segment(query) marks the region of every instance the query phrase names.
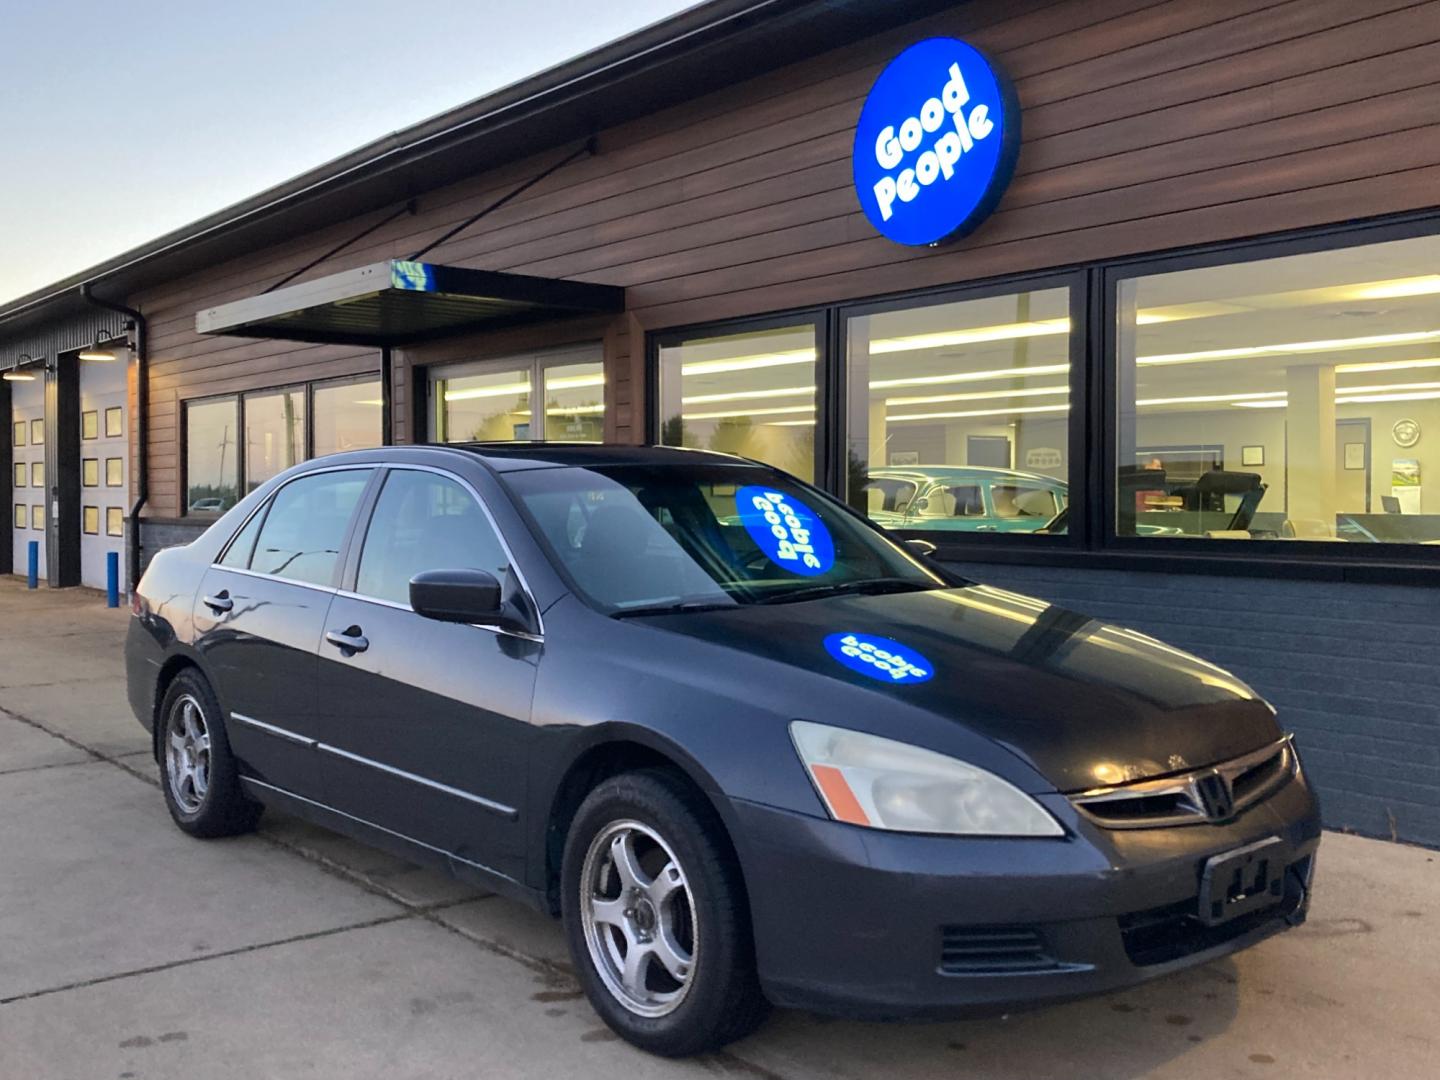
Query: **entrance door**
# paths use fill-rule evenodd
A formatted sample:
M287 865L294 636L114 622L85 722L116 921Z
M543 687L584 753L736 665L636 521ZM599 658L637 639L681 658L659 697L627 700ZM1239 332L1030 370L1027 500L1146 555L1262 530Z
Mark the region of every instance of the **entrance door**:
M604 419L604 378L602 345L590 344L518 355L475 363L449 365L432 369L429 380L429 441L439 443L530 441L602 442Z
M39 577L43 582L47 574L46 531L49 518L48 478L45 455L44 376L37 371L34 381L18 381L11 384L12 405L11 434L13 449L12 503L13 525L13 572L24 575L28 572L29 545L32 541L38 543Z
M115 361L83 361L79 366L81 423L80 428L81 493L81 583L98 590L107 586L107 554L123 554L127 492L127 379L125 354L122 350ZM128 590L123 575L119 583L121 591ZM120 558L120 573L124 574L124 559Z

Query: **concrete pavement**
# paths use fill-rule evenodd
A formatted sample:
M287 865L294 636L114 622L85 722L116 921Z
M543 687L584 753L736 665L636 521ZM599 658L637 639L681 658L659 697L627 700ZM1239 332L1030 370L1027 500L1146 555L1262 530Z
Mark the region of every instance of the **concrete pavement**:
M685 1063L650 1058L613 1039L579 995L558 926L542 916L294 820L268 813L258 836L206 843L185 837L169 823L143 732L125 706L119 648L127 613L108 611L93 593L26 591L0 579L0 1080L64 1078L527 1078L625 1074L638 1078L729 1075L787 1080L826 1076L1060 1078L1384 1077L1395 1080L1436 1076L1435 972L1440 969L1440 867L1433 852L1331 833L1322 848L1314 910L1309 925L1231 959L1121 994L1006 1019L923 1025L866 1025L779 1012L758 1034L718 1055Z

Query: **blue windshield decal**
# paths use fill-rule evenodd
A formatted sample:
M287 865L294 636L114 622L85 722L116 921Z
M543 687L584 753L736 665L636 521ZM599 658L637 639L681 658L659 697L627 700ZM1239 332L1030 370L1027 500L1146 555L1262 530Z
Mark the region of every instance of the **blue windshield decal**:
M933 678L933 667L924 656L891 639L854 632L830 634L824 641L825 647L834 659L852 670L886 683L905 684L925 682Z
M734 497L741 523L764 554L780 567L800 576L818 576L830 570L834 563L834 544L826 526L810 508L793 497L762 486L751 485L741 488Z

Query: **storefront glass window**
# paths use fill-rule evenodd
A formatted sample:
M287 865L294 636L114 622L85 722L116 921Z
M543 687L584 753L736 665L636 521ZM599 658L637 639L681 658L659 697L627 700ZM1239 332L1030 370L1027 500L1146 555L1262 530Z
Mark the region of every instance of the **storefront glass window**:
M1120 536L1412 543L1440 540L1440 255L1440 239L1425 238L1125 279L1117 290L1119 426L1116 529Z
M815 428L816 424L817 340L813 323L793 327L713 337L698 337L662 346L659 352L660 376L660 442L665 445L691 447L736 454L762 461L810 481L816 480Z
M377 380L370 381L318 384L313 389L313 448L316 457L346 451L379 447L382 443L382 426L383 404L381 383Z
M847 491L851 504L885 527L963 533L994 532L1033 534L1054 520L1067 503L1069 471L1069 382L1071 341L1068 288L1056 288L865 315L848 319Z
M232 507L238 499L240 460L238 399L231 398L186 403L185 410L186 509L188 513L218 514Z
M267 480L305 459L305 393L302 387L279 391L245 395L244 403L246 492L252 491Z
M522 440L532 439L531 410L531 371L529 367L521 368L508 367L476 373L437 378L434 382L436 441L451 443Z
M585 363L557 363L543 367L545 411L544 437L548 441L599 443L604 439L604 383L603 364L597 361Z

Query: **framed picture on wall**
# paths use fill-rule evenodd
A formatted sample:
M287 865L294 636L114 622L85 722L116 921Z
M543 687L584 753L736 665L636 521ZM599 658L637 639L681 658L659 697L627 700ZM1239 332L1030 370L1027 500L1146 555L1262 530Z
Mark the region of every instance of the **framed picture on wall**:
M45 527L45 510L43 505L32 505L30 508L30 525L32 530L43 530Z
M1362 442L1344 444L1344 468L1348 471L1364 471L1367 465L1367 444Z
M92 440L99 437L99 413L95 410L82 412L82 440Z
M27 486L28 476L28 469L26 463L22 462L17 462L14 466L14 478L13 483L15 488L22 488Z
M30 465L30 486L37 488L43 488L45 484L44 462L32 462Z
M1255 445L1253 446L1243 446L1241 452L1241 462L1242 466L1250 467L1265 466L1265 449L1263 445Z
M118 406L105 409L105 434L107 438L120 437L123 433L123 408Z
M123 510L119 507L108 507L106 513L106 535L112 537L122 537L124 532L124 517Z
M123 458L116 458L107 458L105 465L105 486L110 487L123 487L124 465Z
M82 487L99 487L99 459L87 459L82 460Z
M26 443L26 425L24 421L15 421L13 424L12 437L12 445L16 447L23 447Z
M83 506L83 532L87 535L98 535L100 519L99 508L95 506Z
M45 439L43 418L38 418L30 421L30 443L34 446L43 446Z

